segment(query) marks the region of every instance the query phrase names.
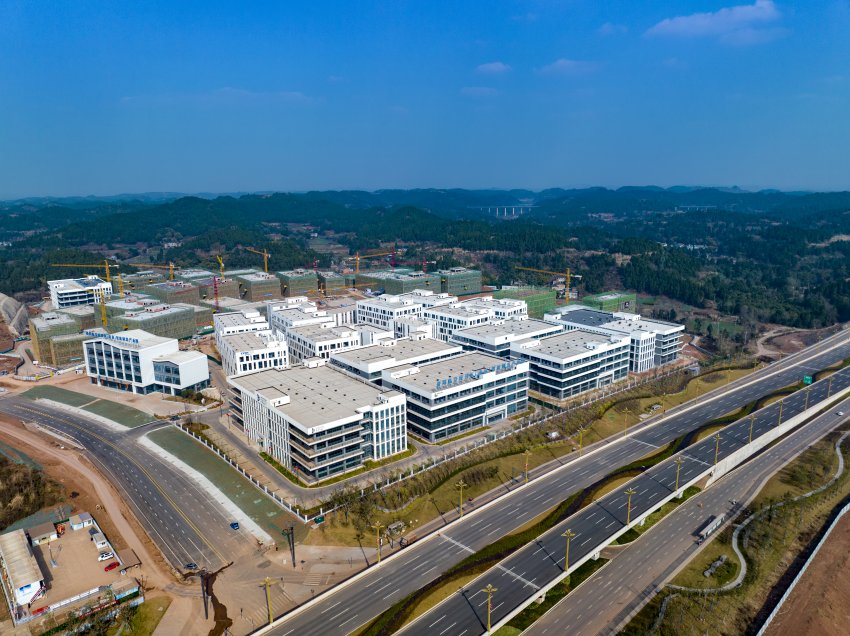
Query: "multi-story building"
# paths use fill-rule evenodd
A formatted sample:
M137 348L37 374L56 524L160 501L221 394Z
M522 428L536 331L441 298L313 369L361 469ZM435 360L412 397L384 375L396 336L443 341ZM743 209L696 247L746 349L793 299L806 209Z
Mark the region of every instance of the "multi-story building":
M408 429L412 433L432 443L487 425L527 408L528 376L529 365L526 361L508 360L473 352L430 364L397 366L382 371L382 386L403 393L407 398Z
M456 331L490 323L496 318L492 309L473 306L465 303L458 303L452 305L432 307L423 311L422 318L426 321L434 324L434 338L448 342Z
M228 379L233 394L231 411L236 422L259 447L300 478L313 482L340 475L360 467L365 460L379 460L407 450L405 397L397 392L381 389L326 366L322 363L283 370L269 370Z
M378 385L382 383L382 371L402 365L421 365L446 359L462 354L463 350L461 346L425 338L392 340L332 354L329 359L329 364L353 375Z
M275 273L280 281L280 286L283 292L283 297L303 296L319 289L319 276L314 270L296 269L297 270L282 271Z
M318 325L325 324L335 326L335 322L332 317L328 316L326 312L317 310L313 304L296 307L269 311L269 322L272 330L278 338L285 337L288 332L293 328L311 325Z
M683 325L661 321L643 319L640 315L621 312L606 312L593 309L580 305L570 305L559 309L557 313L547 314L544 319L555 324L562 324L568 331L578 329L603 334L627 334L630 338L630 371L640 373L677 360L682 347L681 338L684 329Z
M583 392L607 386L626 377L629 371L629 356L630 338L624 334L597 334L577 329L557 335L540 338L522 340L511 344L511 356L529 363L530 390L556 401L567 399Z
M483 310L491 311L495 320L524 320L528 318L528 305L522 300L507 298L495 299L491 296L482 296L459 302L458 306Z
M369 298L357 301L357 322L374 325L388 330L395 331L395 322L402 318L418 318L422 316L423 304L410 298L401 299L397 296L385 295L380 297Z
M188 282L176 280L167 280L169 281L157 282L146 285L143 289L144 293L154 297L167 304L182 303L196 305L200 305L200 292L198 287Z
M281 297L281 284L279 278L271 274L263 272L255 272L251 273L234 275L234 280L238 283L240 296L246 300L254 302L277 299Z
M82 278L47 281L53 310L75 306L100 303L104 297L110 296L113 292L112 283L103 280L94 274Z
M482 275L480 270L469 269L462 267L453 267L446 270L440 270L436 273L440 276L441 282L441 291L450 294L460 296L480 293L482 289Z
M264 335L254 332L222 336L219 350L222 360L222 366L226 376L237 376L273 368L285 368L289 366L288 346L286 340L278 340L269 335Z
M173 396L186 389L199 390L209 385L209 375L206 356L198 351L179 351L178 340L153 335L140 330L131 330L112 335L99 328L84 332L90 338L83 343L86 371L92 384L129 391L140 395L159 391Z
M422 337L435 339L435 324L413 316L399 318L394 321L394 334L397 339L403 338Z
M242 333L250 333L254 332L266 335L272 334L267 319L261 315L260 311L247 309L245 310L215 315L213 320L215 333L216 344L220 351L222 346L221 339L226 336Z
M357 284L361 289L368 288L373 292L378 293L395 295L404 294L419 289L440 292L441 288L440 275L418 271L404 271L398 268L394 271L377 271L361 272L356 275Z
M289 348L289 356L293 364L300 361L311 358L320 358L327 359L333 353L359 347L361 343L361 336L356 330L344 326L338 327L328 323L290 328L286 335Z
M555 335L563 331L563 326L536 320L507 320L509 321L496 322L455 331L449 341L462 345L467 350L476 350L501 357L511 357L511 344L524 340Z

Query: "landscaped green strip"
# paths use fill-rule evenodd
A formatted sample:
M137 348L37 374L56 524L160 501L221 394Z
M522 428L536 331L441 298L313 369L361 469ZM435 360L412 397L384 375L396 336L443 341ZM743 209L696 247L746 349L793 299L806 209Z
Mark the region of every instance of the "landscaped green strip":
M106 418L124 426L131 427L139 426L155 420L155 417L140 410L108 400L100 399L81 408L84 410Z
M45 386L36 386L26 391L21 394L30 399L47 399L74 407L80 407L93 401L98 398L91 396L57 387L47 385Z

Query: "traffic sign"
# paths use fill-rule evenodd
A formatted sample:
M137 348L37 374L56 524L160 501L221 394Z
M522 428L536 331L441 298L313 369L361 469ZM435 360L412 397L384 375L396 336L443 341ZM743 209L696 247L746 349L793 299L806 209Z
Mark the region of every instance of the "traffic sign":
M808 385L812 384L813 380L812 376L806 375L805 377L804 375L803 382L804 384Z

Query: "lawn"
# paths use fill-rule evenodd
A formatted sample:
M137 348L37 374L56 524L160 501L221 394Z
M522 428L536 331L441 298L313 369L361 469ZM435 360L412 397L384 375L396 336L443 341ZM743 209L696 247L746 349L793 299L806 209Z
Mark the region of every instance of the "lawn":
M23 395L31 399L36 399L40 398L50 400L75 407L80 407L95 400L95 397L53 386L46 385L44 386L37 386L24 392Z
M171 603L171 598L164 596L158 596L143 603L132 610L129 619L110 626L107 632L108 636L130 636L150 636L156 629Z
M127 427L136 427L153 421L155 417L137 409L108 400L99 399L81 408L84 410L111 420Z

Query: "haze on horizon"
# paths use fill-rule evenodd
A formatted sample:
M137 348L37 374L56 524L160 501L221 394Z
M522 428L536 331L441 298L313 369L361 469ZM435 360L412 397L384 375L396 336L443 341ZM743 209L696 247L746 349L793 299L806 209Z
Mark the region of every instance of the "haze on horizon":
M39 0L7 0L0 5L0 198L158 191L193 192L450 187L529 188L638 185L708 185L817 190L850 190L850 0L796 3L785 0L699 0L644 2L576 0L511 0L503 2L398 1L281 3L188 2L56 3Z

